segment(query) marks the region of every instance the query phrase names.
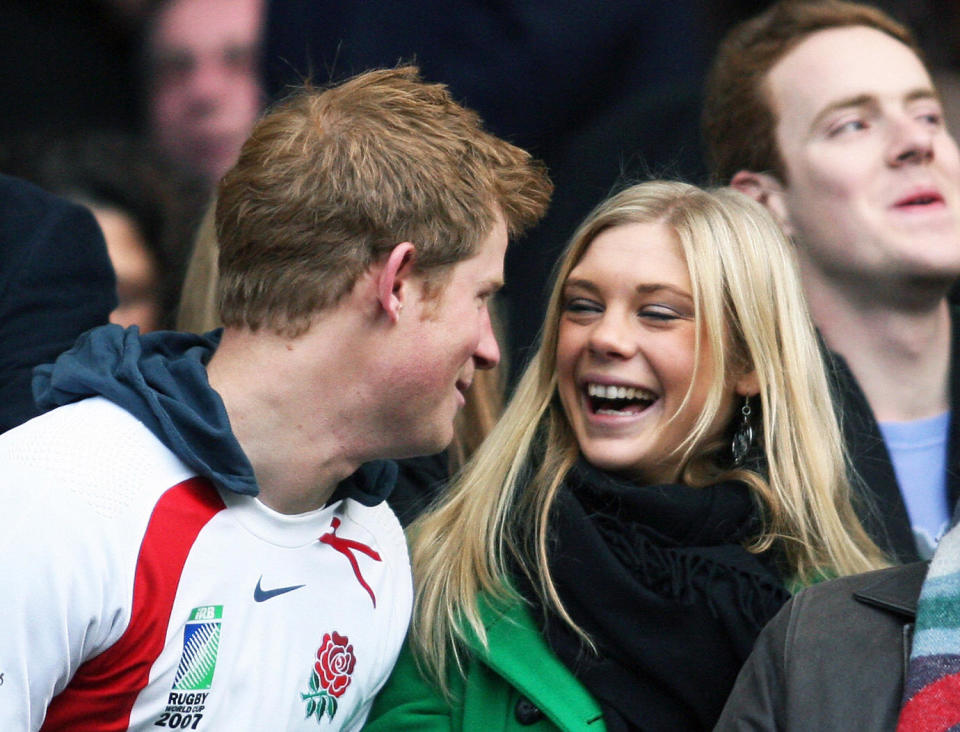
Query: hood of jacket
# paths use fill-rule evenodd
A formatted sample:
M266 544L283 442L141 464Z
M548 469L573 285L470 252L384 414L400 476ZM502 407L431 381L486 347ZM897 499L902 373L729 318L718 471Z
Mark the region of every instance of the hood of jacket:
M112 324L89 330L52 363L39 366L34 370L32 387L38 408L45 411L93 396L101 396L130 412L188 466L220 487L242 494L255 495L259 492L252 466L232 431L223 401L208 382L206 366L219 343L221 330L202 335L164 331L141 335L137 327L124 328ZM367 464L338 486L332 499L353 498L368 506L382 502L392 489L396 478L396 465L387 460Z

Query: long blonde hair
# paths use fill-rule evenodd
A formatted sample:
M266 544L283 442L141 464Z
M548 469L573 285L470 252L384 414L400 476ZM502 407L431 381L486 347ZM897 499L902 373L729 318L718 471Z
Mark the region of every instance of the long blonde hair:
M556 354L563 284L598 233L628 223L664 222L677 234L690 272L698 330L710 341L711 373L726 375L745 367L756 371L762 420L760 439L765 459L764 474L730 465L717 441L704 439L720 408L726 379L715 379L692 433L678 448L682 453L682 482L701 487L732 478L748 484L762 508L763 529L748 548L759 553L779 542L791 579L804 581L823 573L850 574L882 566L885 560L860 525L850 504L850 487L840 431L831 405L825 368L801 290L792 249L766 209L733 189L703 190L684 183L655 181L632 186L599 205L577 229L559 264L538 351L526 369L500 421L462 471L442 501L410 527L416 591L416 605L411 638L425 672L445 691L449 662L462 666L462 640L472 637L487 642L480 609L481 592L495 602L513 597L508 568L512 564L527 574L542 600L589 642L564 609L551 578L547 561L549 516L560 486L580 453L556 390ZM699 334L695 345L697 363L702 349Z
M177 315L176 326L178 330L197 333L203 333L222 325L217 309L218 256L219 252L215 228L215 199L208 204L195 234L193 247L184 278Z

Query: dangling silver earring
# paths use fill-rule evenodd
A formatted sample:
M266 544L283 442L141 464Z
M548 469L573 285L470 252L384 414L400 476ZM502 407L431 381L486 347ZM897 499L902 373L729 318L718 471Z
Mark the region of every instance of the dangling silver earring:
M734 465L738 466L742 463L750 448L754 439L754 431L750 421L752 410L749 404L749 398L745 397L740 411L742 416L741 422L733 436L731 444L731 449Z

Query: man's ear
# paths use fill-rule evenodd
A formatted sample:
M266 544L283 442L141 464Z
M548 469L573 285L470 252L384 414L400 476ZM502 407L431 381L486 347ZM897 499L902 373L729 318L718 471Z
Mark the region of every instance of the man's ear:
M786 204L784 186L776 177L768 173L758 173L746 170L740 170L732 177L730 185L734 188L756 200L763 205L770 211L788 237L793 235L793 228L790 221L789 212Z
M412 271L413 256L415 248L411 242L402 242L393 248L376 276L377 297L381 307L393 323L397 322L409 293L408 279Z

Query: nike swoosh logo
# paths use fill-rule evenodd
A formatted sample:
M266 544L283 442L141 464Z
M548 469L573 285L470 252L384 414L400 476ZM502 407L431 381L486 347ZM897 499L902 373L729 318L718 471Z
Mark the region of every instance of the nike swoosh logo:
M262 576L261 576L255 589L254 594L254 600L259 603L294 590L304 587L304 584L292 586L282 587L269 590L263 590L261 587Z

